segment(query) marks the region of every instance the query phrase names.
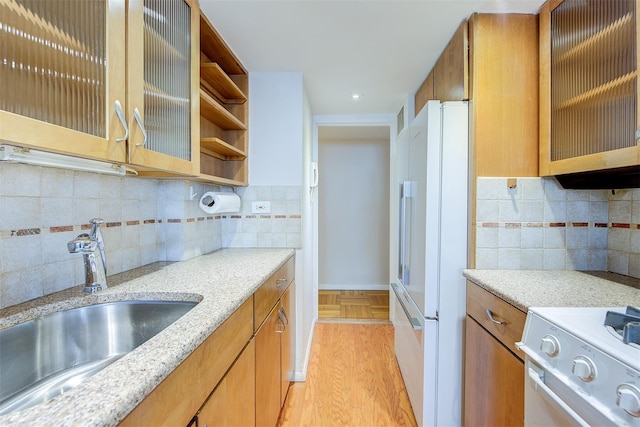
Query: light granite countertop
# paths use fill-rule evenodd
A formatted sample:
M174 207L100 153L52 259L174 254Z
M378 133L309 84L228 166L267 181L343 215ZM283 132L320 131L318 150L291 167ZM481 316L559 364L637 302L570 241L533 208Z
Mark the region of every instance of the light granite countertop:
M0 310L0 329L52 312L103 302L126 300L168 300L199 301L195 307L162 332L76 387L46 403L0 417L0 425L61 426L115 426L183 361L274 273L295 253L293 249L223 249L188 261L169 263L156 263L109 277L109 289L93 295L84 295L79 287Z
M478 270L468 269L463 272L465 277L500 298L527 313L529 307L555 306L560 307L581 306L602 307L625 306L630 305L640 307L640 280L612 273L553 270L549 271L531 270Z

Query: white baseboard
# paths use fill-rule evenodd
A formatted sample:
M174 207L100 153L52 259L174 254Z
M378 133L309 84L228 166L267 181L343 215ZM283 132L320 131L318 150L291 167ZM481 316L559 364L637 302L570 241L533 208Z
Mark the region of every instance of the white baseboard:
M390 287L389 284L336 284L319 284L318 287L319 290L389 290Z
M311 349L315 328L317 322L317 318L315 318L312 325L307 346L305 353L304 363L303 364L302 371L298 371L294 372L293 379L294 382L304 382L306 379Z

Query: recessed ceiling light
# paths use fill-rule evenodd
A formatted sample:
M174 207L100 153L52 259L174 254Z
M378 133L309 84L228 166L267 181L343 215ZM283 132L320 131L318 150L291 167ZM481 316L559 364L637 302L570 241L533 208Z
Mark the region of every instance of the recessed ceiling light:
M351 95L351 99L354 101L357 101L362 99L363 97L363 95L358 93L354 93Z

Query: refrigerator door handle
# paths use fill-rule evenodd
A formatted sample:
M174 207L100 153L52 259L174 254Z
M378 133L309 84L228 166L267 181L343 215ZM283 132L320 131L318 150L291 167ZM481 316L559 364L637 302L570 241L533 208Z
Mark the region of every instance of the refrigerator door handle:
M397 284L393 283L391 285L398 300L407 318L411 324L414 330L422 330L423 328L420 320L412 316L406 306L408 302L406 299L406 295L400 291Z
M410 260L410 241L409 241L411 230L411 218L407 215L411 214L409 207L410 200L413 196L413 183L410 181L403 181L402 188L400 211L400 243L399 247L400 255L400 277L401 283L405 286L410 286L411 282L410 277L410 268L409 264Z
M405 269L406 249L405 251L406 243L406 225L405 218L406 206L405 187L404 182L401 188L400 211L400 215L399 222L400 220L399 252L399 268L398 275L400 280L405 284Z

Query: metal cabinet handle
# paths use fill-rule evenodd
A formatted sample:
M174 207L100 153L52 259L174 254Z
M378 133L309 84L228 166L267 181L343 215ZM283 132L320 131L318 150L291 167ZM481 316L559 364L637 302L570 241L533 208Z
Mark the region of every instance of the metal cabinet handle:
M285 326L288 326L289 322L289 320L284 306L281 306L280 311L283 315L286 322Z
M283 319L281 310L278 310L278 318L280 322L280 326L283 328L279 330L275 330L277 331L275 332L280 334L284 332L286 328L286 325Z
M496 324L501 325L505 325L508 323L505 321L500 321L496 320L493 316L493 313L488 309L486 309L486 313L490 321Z
M279 278L276 283L276 287L279 288L284 284L287 283L288 279L286 278Z
M143 135L143 142L141 143L137 143L134 145L139 146L145 146L148 138L146 130L142 121L142 119L139 111L137 107L135 107L133 115L135 120L140 128Z
M116 115L121 123L125 131L125 135L121 138L116 138L116 142L120 143L128 139L129 135L129 128L127 124L122 106L119 100L116 100L114 104L114 108Z

